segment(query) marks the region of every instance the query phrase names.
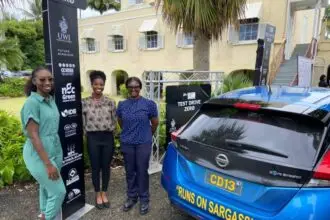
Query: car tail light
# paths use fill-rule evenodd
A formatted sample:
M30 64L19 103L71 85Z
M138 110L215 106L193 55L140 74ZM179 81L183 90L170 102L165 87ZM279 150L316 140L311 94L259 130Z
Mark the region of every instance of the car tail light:
M177 148L177 138L178 136L184 128L185 126L186 125L183 126L177 130L171 133L171 141Z
M307 187L330 187L330 150L325 153L325 154L315 169L312 178L307 185Z
M255 111L259 110L261 107L261 106L257 104L245 103L235 103L233 106L236 108L240 109L244 109L248 110Z
M174 131L176 132L172 132L171 135L171 142L176 146L177 146L176 139L177 141L178 131Z

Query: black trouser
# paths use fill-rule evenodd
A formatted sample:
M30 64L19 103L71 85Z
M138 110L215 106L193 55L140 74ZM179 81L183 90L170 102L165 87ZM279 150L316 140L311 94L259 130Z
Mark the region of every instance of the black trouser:
M92 169L92 180L95 192L100 192L100 171L102 171L102 191L107 192L110 176L110 165L112 160L114 149L114 140L113 133L108 131L97 131L95 132L88 132L87 135L88 151Z
M151 144L130 145L126 144L122 144L122 151L124 156L125 168L126 172L127 190L127 194L128 198L136 199L139 198L142 203L149 203L149 176L148 171L151 152Z

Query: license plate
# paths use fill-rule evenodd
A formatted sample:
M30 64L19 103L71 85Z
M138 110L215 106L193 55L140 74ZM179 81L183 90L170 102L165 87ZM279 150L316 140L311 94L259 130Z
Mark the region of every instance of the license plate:
M212 172L206 172L205 181L208 184L216 187L226 191L237 195L241 195L243 188L243 184L241 181L235 180L226 176L217 174Z

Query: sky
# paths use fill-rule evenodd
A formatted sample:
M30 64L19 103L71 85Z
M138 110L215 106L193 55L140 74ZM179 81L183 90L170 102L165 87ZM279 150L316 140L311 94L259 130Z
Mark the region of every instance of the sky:
M24 16L20 9L28 9L28 3L27 5L28 0L23 1L21 0L14 0L14 6L16 7L11 6L9 7L5 7L5 11L12 15L14 17L18 19L24 19ZM87 10L81 10L81 18L86 18L90 17L99 16L100 14L100 13L96 11L89 8L85 9ZM108 14L116 12L114 10L110 10L110 11L104 13L105 15ZM0 13L0 20L2 16L1 10ZM80 14L78 10L78 18Z
M82 10L81 14L81 18L85 18L97 16L101 15L98 12L88 8L86 10ZM22 19L24 18L20 10L12 7L7 7L6 10L8 12L18 19ZM15 2L15 6L19 8L23 8L26 9L27 7L27 2L32 0L12 0ZM116 12L114 10L110 10L110 11L104 13L105 15L108 14ZM0 13L0 20L2 16L1 15L1 10ZM80 14L78 10L78 18ZM329 5L330 4L330 0L328 0Z

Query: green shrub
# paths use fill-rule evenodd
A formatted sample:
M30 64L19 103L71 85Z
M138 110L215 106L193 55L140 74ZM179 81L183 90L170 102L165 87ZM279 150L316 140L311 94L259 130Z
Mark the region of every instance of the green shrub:
M229 75L225 77L222 87L217 91L216 91L214 95L220 95L222 90L222 93L225 93L234 90L250 87L254 84L253 83L249 78L248 76L241 74L237 74L233 75Z
M128 98L128 91L125 84L121 84L120 87L120 95L124 98Z
M22 153L25 140L23 133L22 134L21 124L18 119L14 116L10 115L4 111L0 110L0 188L6 185L13 184L14 181L27 181L33 179L27 170L24 162Z
M160 103L159 116L159 128L158 126L159 132L159 143L161 151L163 151L166 147L167 143L166 142L166 107L165 103L161 104Z
M24 88L26 80L27 79L21 78L6 78L3 83L0 83L0 97L19 97L24 96Z
M114 148L113 163L115 166L122 165L123 163L123 156L121 151L120 140L120 135L121 129L118 123L117 122L116 132L115 130L114 137Z

